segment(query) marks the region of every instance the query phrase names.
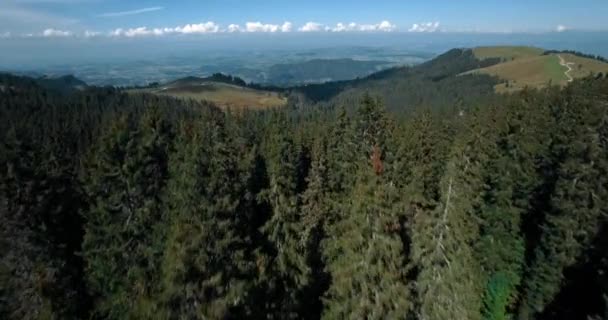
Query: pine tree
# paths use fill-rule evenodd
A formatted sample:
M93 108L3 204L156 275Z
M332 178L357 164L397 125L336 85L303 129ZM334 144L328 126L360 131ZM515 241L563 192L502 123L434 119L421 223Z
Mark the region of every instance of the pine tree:
M299 198L297 193L298 187L299 157L289 129L284 119L280 119L277 125L278 130L273 132L269 146L269 173L270 183L269 188L260 195L261 200L269 204L272 213L261 230L268 240L271 248L269 265L261 275L262 281L266 284L268 293L267 306L269 317L283 319L296 318L304 311L302 303L304 288L310 285L310 280L311 271L306 259L304 246L301 241L301 219Z
M488 131L481 126L479 119L474 118L470 120L471 129L456 142L440 185L441 196L439 205L432 211L416 211L412 221L412 261L419 270L416 281L419 308L418 317L425 320L445 319L449 318L460 319L480 319L481 299L480 266L475 257L473 246L479 232L477 209L481 201L480 196L482 188L481 169L486 160L484 149L488 144L486 138Z
M89 286L98 300L95 313L112 318L153 318L158 308L155 298L159 273L158 267L162 251L164 217L161 199L167 179L168 152L170 135L170 128L158 110L152 110L144 116L138 126L125 116L117 120L103 138L99 149L94 156L88 184L88 193L94 200L89 211L85 215L87 221L85 238L83 244L83 253L85 257Z
M81 194L69 162L58 150L58 145L37 145L28 138L29 134L24 131L11 130L0 149L0 249L1 254L0 275L2 296L0 306L7 318L24 319L56 319L82 317L86 316L86 305L87 297L82 287L81 278L80 260L76 255L81 239L81 222L79 216L79 210L83 204Z
M400 236L400 225L396 189L381 178L374 174L372 168L367 167L367 172L362 172L351 197L352 201L347 214L333 227L333 234L325 241L324 248L328 271L331 275L332 281L324 300L325 308L322 318L329 319L357 318L374 319L406 319L410 310L409 289L405 279L407 259L404 255L405 250Z
M344 108L340 108L336 122L331 127L327 140L328 142L327 163L329 174L329 187L336 196L343 193L348 194L354 185L357 170L355 166L357 155L357 147L354 135L352 120L349 117Z
M163 273L163 299L165 307L164 316L169 319L219 319L253 317L256 307L252 303L251 293L254 285L255 266L251 257L250 239L248 235L252 195L247 189L251 166L251 156L243 152L234 135L234 130L227 125L221 114L215 119L202 119L195 124L185 123L171 163L171 179L169 184L168 203L171 216L170 230L164 254ZM239 164L241 158L250 159Z
M357 143L351 165L358 171L355 186L340 201L333 206L335 221L328 226L328 236L323 245L324 259L332 281L324 299L325 309L322 317L329 319L358 318L382 319L387 318L406 319L410 310L409 290L406 280L407 251L404 247L402 219L404 210L398 196L398 190L388 175L384 175L389 132L388 123L385 113L380 102L366 95L358 112L356 131L354 136L358 136Z
M504 319L509 317L520 297L518 290L520 286L525 264L526 244L524 231L522 225L532 206L531 202L534 192L540 185L539 167L538 163L545 157L547 136L546 123L547 110L543 104L530 103L522 101L511 105L507 108L489 108L483 111L489 115L496 141L490 144L485 152L488 158L483 170L484 189L482 194L483 202L479 209L480 227L480 237L477 242L475 251L484 273L486 286L483 314L485 319Z
M316 142L314 150L310 173L307 178L307 189L301 196L301 201L302 205L301 210L302 217L301 222L301 231L302 229L301 242L303 243L307 262L310 268L310 275L311 281L305 289L303 304L307 306L303 317L311 319L314 318L319 318L323 308L321 298L326 290L329 283L328 275L325 271L325 266L322 255L321 248L322 241L327 237L328 231L328 224L333 221L334 214L332 207L328 168L327 163L327 148L322 138Z
M560 125L556 129L552 151L555 158L559 159L555 186L542 228L542 235L526 280L525 299L520 309L520 318L525 319L532 318L543 310L559 291L560 285L564 278L564 272L566 268L575 264L585 248L597 234L601 219L607 215L605 199L608 199L608 184L606 180L608 169L606 161L606 133L601 124L607 110L600 105L596 105L579 96L568 95L557 105L556 122Z

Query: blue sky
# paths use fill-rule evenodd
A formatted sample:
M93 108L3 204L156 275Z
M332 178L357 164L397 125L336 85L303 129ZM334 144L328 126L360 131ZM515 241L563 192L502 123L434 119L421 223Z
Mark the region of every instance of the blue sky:
M175 1L146 0L142 1L110 0L2 0L0 4L0 38L25 37L92 37L99 36L146 37L232 32L420 32L549 32L571 30L608 30L608 0L500 0L471 1L437 0L416 1L410 0L257 0L197 0Z

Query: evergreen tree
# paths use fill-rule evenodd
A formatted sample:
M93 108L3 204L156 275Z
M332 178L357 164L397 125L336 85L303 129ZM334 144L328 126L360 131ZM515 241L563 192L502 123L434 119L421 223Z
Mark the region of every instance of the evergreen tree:
M322 318L331 319L356 318L375 319L406 319L410 309L409 290L405 277L407 261L399 232L400 226L397 198L398 193L395 188L374 174L372 168L367 167L367 172L362 172L352 195L348 213L333 228L334 234L325 242L324 249L327 261L327 270L331 275L332 281L325 298L325 308Z
M93 199L91 208L86 214L86 232L83 244L83 252L85 259L89 286L97 300L95 313L112 318L150 318L155 316L159 306L155 298L159 276L158 268L162 250L164 217L161 198L167 181L168 150L170 141L170 128L158 110L152 110L143 117L138 126L125 116L115 122L104 137L94 159L88 182L88 193Z
M489 132L480 123L478 118L469 119L471 128L456 142L440 185L441 196L439 205L432 211L419 211L415 213L412 223L412 260L419 270L416 281L419 307L418 318L428 320L452 318L459 319L480 319L481 301L480 266L475 257L473 246L479 232L478 209L482 187L481 169L486 160L484 150L489 143L486 138Z
M255 266L251 257L250 239L247 233L250 218L252 194L247 189L251 166L251 156L243 152L231 128L225 122L223 114L213 119L200 119L197 124L184 123L171 164L168 198L170 217L170 229L164 254L163 271L163 299L165 307L164 316L169 319L219 319L253 317L256 306L252 305L250 296L254 285ZM242 163L239 159L248 160Z
M307 179L307 190L301 195L302 211L301 231L303 229L301 242L303 242L307 263L310 267L311 276L311 281L305 290L304 296L305 300L303 304L307 306L307 310L303 316L310 319L319 318L323 307L321 298L326 290L329 283L328 276L326 272L321 250L321 244L328 234L328 223L333 220L333 214L329 181L329 175L326 157L327 150L323 139L319 139L315 145L310 173Z
M542 229L542 235L526 280L525 299L520 309L520 317L524 319L533 318L535 314L542 312L546 306L556 295L564 278L564 270L577 262L586 247L596 235L599 229L601 219L607 215L605 199L608 199L607 167L606 137L601 125L607 111L602 106L591 103L584 97L570 94L556 106L556 122L560 125L555 134L552 155L560 161L556 173L556 182Z
M271 248L266 263L270 265L264 268L261 278L267 288L267 309L270 317L283 319L296 318L303 312L302 306L304 288L310 285L310 280L311 271L306 259L304 246L301 241L301 220L300 205L297 190L300 169L298 167L299 159L298 152L285 119L279 119L276 131L272 134L268 147L269 178L270 182L269 188L260 194L260 199L269 205L272 213L261 230L268 240Z
M382 319L387 318L405 319L411 307L409 296L409 289L405 278L407 258L402 239L402 227L403 207L399 201L397 189L388 176L383 175L385 167L385 152L389 133L388 122L380 102L366 95L358 112L355 136L359 136L358 147L354 150L360 154L352 159L358 171L355 185L350 193L333 209L339 212L335 217L335 221L328 229L329 237L324 241L323 250L327 268L332 280L325 297L323 317L328 319L357 318Z
M81 224L79 212L83 202L72 168L62 154L56 152L57 145L38 145L32 142L25 131L12 130L0 148L0 256L0 276L2 296L0 300L0 309L8 319L56 319L86 317L87 297L82 286L81 262L76 254L79 249L81 238Z

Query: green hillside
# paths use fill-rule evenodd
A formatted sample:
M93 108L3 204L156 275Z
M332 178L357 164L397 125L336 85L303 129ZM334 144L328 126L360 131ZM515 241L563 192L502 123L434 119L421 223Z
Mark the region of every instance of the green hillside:
M221 76L215 75L208 78L189 77L181 79L162 85L157 85L150 88L136 89L130 90L130 92L139 93L148 93L184 99L192 99L198 101L208 101L221 108L242 109L263 109L281 107L287 103L287 99L283 97L279 93L247 87L243 81L237 78L232 78L228 76Z
M542 49L530 47L482 47L473 49L475 56L479 59L497 58L501 59L501 63L487 67L470 71L464 74L484 74L498 77L502 81L495 86L496 92L507 92L518 91L525 87L540 88L550 84L564 86L576 78L580 78L595 74L608 72L608 63L587 57L569 53L549 52L545 53Z

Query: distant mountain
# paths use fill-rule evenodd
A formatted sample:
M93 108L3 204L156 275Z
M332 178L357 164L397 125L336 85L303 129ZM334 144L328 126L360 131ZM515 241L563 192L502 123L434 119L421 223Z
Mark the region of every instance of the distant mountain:
M471 49L453 49L425 63L411 67L398 67L374 73L364 78L347 81L337 81L293 87L291 91L293 95L298 95L306 101L350 106L355 104L363 93L369 93L382 98L389 109L399 109L421 107L446 108L457 108L461 105L480 105L493 97L496 92L500 93L520 90L525 87L540 88L550 85L565 85L573 79L608 72L608 65L603 58L585 55L577 52L569 52L546 51L540 48L520 47L483 47Z
M295 87L291 89L292 94L301 96L314 102L354 106L365 92L382 98L387 108L395 110L420 106L448 107L467 102L473 104L484 101L483 97L493 95L493 88L499 81L491 76L481 75L458 77L463 72L486 67L499 63L501 59L490 59L480 60L476 58L471 49L453 49L425 63L411 67L397 67L375 73L363 78L350 81L341 81Z
M8 73L0 73L0 90L6 90L10 89L21 90L24 88L35 90L47 90L47 91L59 94L68 94L88 88L88 85L83 81L71 75L59 76L60 77L41 76L35 77L23 75L15 75Z
M167 84L168 85L176 86L183 85L190 85L194 83L201 82L214 82L221 83L230 84L243 87L248 86L246 82L240 78L235 76L227 75L220 73L216 73L211 76L207 77L201 77L191 76L178 79ZM158 85L157 83L152 85Z
M81 90L87 87L86 83L72 75L64 75L66 76L52 77L44 76L39 78L35 80L40 86L46 89L62 93L70 93L76 90Z
M315 59L307 61L293 63L277 64L272 66L268 69L266 82L281 86L286 86L310 83L321 83L331 81L349 80L363 77L391 66L390 62L382 61L365 61L350 59Z

